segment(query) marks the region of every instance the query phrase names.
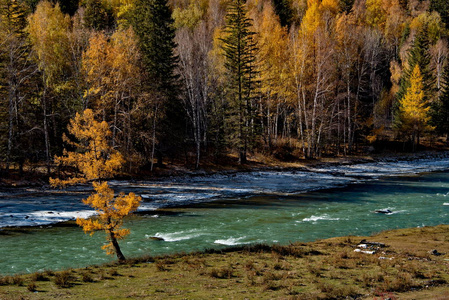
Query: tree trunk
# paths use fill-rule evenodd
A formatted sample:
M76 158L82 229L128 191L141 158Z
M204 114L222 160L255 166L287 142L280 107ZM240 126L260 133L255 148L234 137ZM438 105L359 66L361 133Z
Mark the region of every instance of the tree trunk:
M152 142L151 159L151 165L150 170L152 173L154 166L154 157L155 153L156 135L156 119L158 111L158 104L156 104L155 111L153 118L152 138Z
M121 250L118 243L117 239L116 239L113 231L109 231L109 237L110 235L111 242L114 248L114 250L117 256L118 261L121 263L125 261L126 259Z
M44 135L46 154L47 174L50 174L50 157L51 159L50 148L49 133L48 124L47 107L47 103L46 94L44 90L43 95L43 107L44 121L43 119L44 125L43 123L44 131Z

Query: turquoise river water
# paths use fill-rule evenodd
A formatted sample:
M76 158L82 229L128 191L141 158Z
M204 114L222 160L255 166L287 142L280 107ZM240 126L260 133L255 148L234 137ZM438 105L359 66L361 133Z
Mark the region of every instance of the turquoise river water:
M447 171L417 175L384 177L363 182L351 183L341 187L303 193L284 193L265 195L234 195L212 201L154 210L131 217L126 221L126 226L131 229L131 234L121 242L122 250L126 256L155 255L253 243L276 243L285 244L296 241L311 241L324 238L347 235L367 235L389 229L437 225L449 222L449 173ZM25 273L48 269L60 269L98 264L110 261L115 258L106 256L100 248L104 241L104 233L97 233L92 237L85 235L79 227L66 225L34 227L21 231L0 230L0 275ZM374 213L380 209L390 209L392 214ZM161 237L164 241L154 240L150 237Z

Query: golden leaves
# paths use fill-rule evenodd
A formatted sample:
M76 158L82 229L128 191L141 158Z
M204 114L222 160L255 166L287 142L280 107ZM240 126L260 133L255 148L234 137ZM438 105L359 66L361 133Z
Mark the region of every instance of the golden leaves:
M64 140L77 149L76 152L69 152L64 149L63 156L55 157L55 162L62 165L75 167L80 171L80 175L67 180L54 179L50 179L50 183L54 186L63 186L68 185L112 177L117 173L124 161L123 156L110 145L108 139L111 135L108 124L104 121L101 122L95 121L93 110L87 109L81 114L77 113L74 119L71 120L67 130L76 138L77 142L71 141L64 135Z
M83 71L88 87L84 93L85 97L89 97L97 109L104 110L113 106L115 101L121 98L125 98L136 90L140 82L139 60L140 56L134 32L131 27L125 30L121 29L117 30L110 38L101 32L94 32L89 39L89 46L83 54L82 61Z
M115 254L115 249L113 245L113 240L118 240L122 239L130 233L130 230L121 228L123 224L123 218L133 212L136 211L139 206L141 201L141 197L137 196L133 193L126 195L122 193L115 198L114 192L109 186L107 182L100 183L95 181L93 185L96 192L82 202L94 208L98 215L97 219L85 219L77 218L76 223L83 228L84 232L92 235L97 231L106 231L109 243L103 246L102 249L106 250L108 255Z
M62 13L58 4L54 5L46 0L40 2L37 6L36 10L28 19L28 30L33 47L38 57L39 69L44 71L45 80L47 85L51 86L59 83L60 79L64 76L70 64L70 52L69 37L68 33L71 25L70 17Z
M431 118L429 114L430 107L425 99L424 94L423 78L418 64L416 64L412 72L410 79L410 86L408 87L404 96L399 103L399 116L402 130L409 130L421 132L424 131L430 131L435 128L428 124Z

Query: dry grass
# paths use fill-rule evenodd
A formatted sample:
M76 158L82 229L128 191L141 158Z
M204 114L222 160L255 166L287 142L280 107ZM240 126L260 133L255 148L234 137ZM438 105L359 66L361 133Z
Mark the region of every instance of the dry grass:
M362 237L336 238L305 244L296 244L281 246L254 245L220 251L211 250L206 253L135 259L123 265L114 264L68 271L35 273L29 275L0 277L0 299L56 299L69 297L73 299L131 298L148 299L215 299L219 298L236 299L378 299L449 299L448 287L449 277L449 226L443 226L409 229L384 232L372 237L364 237L370 241L386 243L388 247L382 249L372 255L353 252L355 247ZM436 249L445 255L436 256L429 254L430 249Z

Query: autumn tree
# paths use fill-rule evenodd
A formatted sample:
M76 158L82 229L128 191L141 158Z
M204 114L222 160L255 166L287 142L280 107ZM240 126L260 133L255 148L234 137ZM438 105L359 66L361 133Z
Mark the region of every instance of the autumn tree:
M122 153L126 154L129 163L132 159L133 145L132 114L136 106L135 104L139 95L141 82L140 54L134 32L130 26L128 29L119 29L109 37L101 32L93 32L89 40L89 45L83 55L82 62L84 78L86 85L84 96L87 106L101 113L103 119L110 124L112 135L112 145L121 149Z
M61 165L74 167L80 173L68 179L50 179L51 186L62 186L92 181L95 193L82 201L96 210L98 217L91 219L77 219L77 224L83 227L84 232L92 234L97 231L106 231L108 244L102 247L109 254L115 254L120 262L126 260L118 244L118 240L122 239L131 232L122 228L124 217L137 210L142 198L132 193L126 195L122 193L115 198L113 191L104 180L113 176L117 173L123 162L123 158L121 154L112 148L110 141L111 133L105 120L101 122L95 121L93 110L87 109L81 114L77 114L68 127L68 131L77 141L72 141L65 137L66 142L73 147L75 151L64 150L64 155L60 157L55 157L55 161Z
M225 66L229 73L228 86L228 94L229 116L228 120L231 137L230 139L237 150L240 164L246 163L248 150L252 147L256 139L257 135L254 125L255 115L254 117L255 106L254 99L256 95L257 88L256 75L256 58L255 54L257 49L254 36L255 34L252 30L252 21L247 15L247 9L244 0L234 0L229 5L226 17L226 25L224 31L224 36L222 39L225 58Z
M420 140L420 136L424 133L434 129L435 128L429 125L430 118L429 109L430 109L429 104L424 95L424 90L423 77L421 74L420 69L418 64L416 64L410 77L410 86L408 87L404 96L399 102L399 108L396 116L395 123L396 129L411 135L411 139L413 151L419 146Z
M257 32L257 42L259 50L256 52L256 56L259 68L258 77L260 84L260 94L263 110L259 113L263 116L262 127L264 131L263 137L269 148L278 141L279 136L285 137L290 131L287 125L289 121L291 112L288 108L287 99L287 83L286 79L288 75L288 41L287 28L282 26L274 11L273 6L269 3L264 5L263 9L260 15L256 14L254 18L254 26Z
M335 88L335 70L332 66L335 53L334 38L331 34L333 31L335 14L338 10L338 3L334 1L325 1L321 3L317 0L310 0L299 30L291 33L291 42L290 47L292 55L289 80L291 88L289 101L295 106L298 124L297 129L303 153L307 157L314 157L319 156L325 135L324 134L330 123L335 112L335 104L330 101L332 92Z
M42 79L42 88L39 101L42 112L42 130L44 134L45 154L48 172L50 172L50 166L52 154L55 145L52 141L58 138L60 134L53 134L58 127L57 124L57 118L67 115L60 109L71 105L65 105L71 99L68 97L57 97L65 93L71 86L68 82L72 74L71 63L71 53L69 33L71 25L71 21L69 16L62 13L58 4L54 5L46 0L39 2L35 11L28 19L28 30L35 57L34 58L38 66Z

